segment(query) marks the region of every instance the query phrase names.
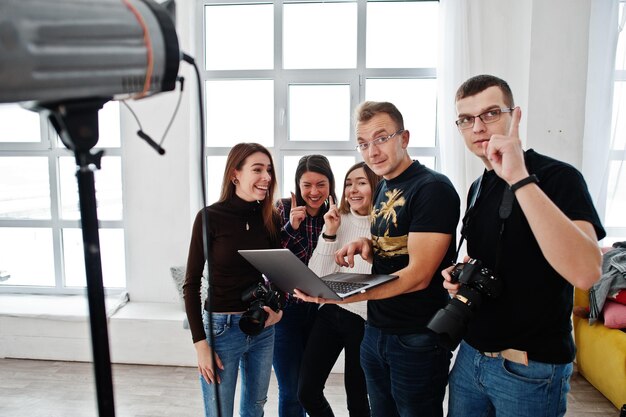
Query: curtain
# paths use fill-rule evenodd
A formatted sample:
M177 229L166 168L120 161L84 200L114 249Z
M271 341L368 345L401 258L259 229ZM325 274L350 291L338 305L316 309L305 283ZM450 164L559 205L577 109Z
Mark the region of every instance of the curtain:
M612 119L613 94L615 79L615 58L618 35L618 10L619 0L592 0L590 13L587 88L585 114L585 124L583 140L583 151L582 170L599 213L603 219L606 206L608 172L609 166L609 154L613 140Z
M463 212L466 205L466 193L473 180L481 174L484 168L482 161L474 155L467 151L462 137L458 131L454 122L456 118L455 102L454 98L457 89L465 80L474 75L482 73L482 66L483 58L481 36L479 32L481 3L468 0L440 0L439 9L439 55L437 71L438 93L437 116L437 124L440 152L441 170L452 182L461 198L461 207Z

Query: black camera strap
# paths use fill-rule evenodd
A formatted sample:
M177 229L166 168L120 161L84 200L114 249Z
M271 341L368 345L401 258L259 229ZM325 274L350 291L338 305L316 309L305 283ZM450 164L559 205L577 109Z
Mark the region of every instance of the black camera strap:
M503 242L503 238L505 227L506 220L511 214L515 197L513 192L507 184L504 189L502 198L499 209L499 216L501 220L500 229L498 238L498 242L496 250L496 263L494 271L496 274L500 274L500 265L502 257Z
M510 216L515 198L514 194L507 185L504 189L499 209L499 216L501 222L496 251L496 263L494 271L495 273L499 273L502 250L502 240L505 228L505 221ZM463 243L466 238L468 225L474 215L476 203L483 187L484 175L481 175L472 185L473 191L470 198L469 204L462 221L461 237L455 255L455 262L458 262L459 253Z
M473 213L474 206L480 194L482 187L482 183L484 179L484 175L481 175L472 185L470 189L473 189L473 191L470 198L469 203L462 220L461 237L458 244L453 264L458 262L459 253L463 243L466 237L468 225Z

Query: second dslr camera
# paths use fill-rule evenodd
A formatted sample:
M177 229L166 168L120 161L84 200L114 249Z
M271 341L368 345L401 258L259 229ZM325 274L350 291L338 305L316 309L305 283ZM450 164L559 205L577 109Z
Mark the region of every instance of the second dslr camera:
M452 282L461 284L458 291L451 299L447 305L436 313L426 326L440 336L440 345L453 351L457 347L466 332L468 324L474 313L480 306L483 300L483 296L490 298L496 298L502 293L502 282L493 273L490 269L483 267L480 261L472 259L465 263L458 263L451 273Z

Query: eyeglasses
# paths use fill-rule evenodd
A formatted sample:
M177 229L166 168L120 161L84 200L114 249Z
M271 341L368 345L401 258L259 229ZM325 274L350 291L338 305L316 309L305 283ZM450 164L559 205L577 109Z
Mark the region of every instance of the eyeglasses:
M366 150L372 145L378 146L387 142L391 139L405 131L404 129L401 129L390 135L386 136L382 136L372 140L372 141L360 143L356 145L355 149L359 151L364 151Z
M493 123L499 120L502 113L508 113L514 110L511 108L495 108L487 111L476 116L465 116L455 121L455 123L459 129L466 129L470 128L474 126L476 117L480 118L481 121L486 124Z

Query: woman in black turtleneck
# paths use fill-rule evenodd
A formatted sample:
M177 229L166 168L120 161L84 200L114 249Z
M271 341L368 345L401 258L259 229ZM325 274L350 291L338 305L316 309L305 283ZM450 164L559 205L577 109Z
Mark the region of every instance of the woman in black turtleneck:
M263 278L259 272L239 255L238 249L280 248L280 220L273 204L273 197L276 185L271 154L263 145L252 143L240 143L232 148L228 157L219 201L201 210L197 215L193 226L187 264L184 288L185 307L197 355L206 416L217 416L214 384L216 382L222 417L232 417L237 375L240 366L243 372L241 405L242 415L262 416L270 379L274 341L274 324L282 318L282 312L276 313L268 307L263 307L268 314L264 328L258 335L250 336L241 331L238 324L242 314L250 305L241 300L242 293L257 283L263 282ZM202 276L205 263L202 226L207 219L206 229L209 244L210 298L202 307L200 293ZM212 312L214 349L209 345L208 332L208 309ZM211 358L213 352L217 369L213 369Z

